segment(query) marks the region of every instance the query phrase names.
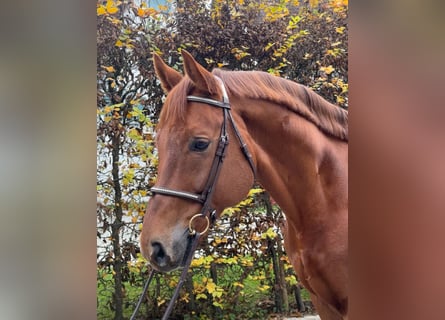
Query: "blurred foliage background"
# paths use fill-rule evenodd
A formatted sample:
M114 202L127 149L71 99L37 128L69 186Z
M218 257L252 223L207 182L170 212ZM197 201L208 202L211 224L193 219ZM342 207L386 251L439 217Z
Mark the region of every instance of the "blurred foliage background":
M97 298L97 319L126 319L131 315L150 269L139 253L138 238L148 197L147 192L156 179L157 162L153 136L164 94L154 73L151 54L156 51L170 65L182 72L181 50L186 48L206 69L223 68L234 70L262 70L306 85L328 100L344 108L348 108L348 53L347 0L295 1L285 0L237 1L97 1ZM198 250L186 283L173 315L176 319L265 319L303 312L307 305L308 295L301 288L284 252L280 224L283 218L282 212L265 191L257 188L251 191L248 198L234 208L229 208L204 242L208 243ZM139 314L140 319L156 319L161 317L179 277L178 272L157 277Z

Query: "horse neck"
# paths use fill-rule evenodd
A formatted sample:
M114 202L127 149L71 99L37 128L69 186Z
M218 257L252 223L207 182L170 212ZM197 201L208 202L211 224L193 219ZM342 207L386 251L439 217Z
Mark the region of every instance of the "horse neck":
M259 181L278 203L285 213L288 219L294 221L294 225L305 226L312 223L319 224L324 215L328 212L336 209L340 211L347 208L347 199L343 199L347 193L347 143L325 135L316 126L297 114L281 106L265 101L253 100L247 101L236 101L236 105L241 107L235 112L242 122L252 146L252 151L257 162L258 176Z

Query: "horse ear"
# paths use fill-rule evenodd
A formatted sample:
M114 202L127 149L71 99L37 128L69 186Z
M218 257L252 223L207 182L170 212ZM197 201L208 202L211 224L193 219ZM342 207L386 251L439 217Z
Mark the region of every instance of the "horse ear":
M182 80L182 76L179 72L172 68L166 65L160 56L153 52L153 58L155 71L158 77L165 92L167 93L176 85Z
M185 72L198 89L199 89L210 94L213 94L217 92L218 85L213 75L203 67L195 61L191 54L186 51L187 50L182 50L181 52L183 59L183 61Z

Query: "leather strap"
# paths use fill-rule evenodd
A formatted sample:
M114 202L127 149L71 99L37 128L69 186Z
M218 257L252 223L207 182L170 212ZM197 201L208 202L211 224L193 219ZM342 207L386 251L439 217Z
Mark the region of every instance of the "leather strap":
M224 102L222 102L212 99L196 96L190 95L188 96L187 97L187 101L199 102L202 103L214 106L221 108L230 109L230 104L227 103L223 101Z
M204 203L204 198L203 200L202 194L198 194L170 189L165 188L161 187L156 187L154 186L149 190L153 193L171 196L178 197L195 201L199 202Z

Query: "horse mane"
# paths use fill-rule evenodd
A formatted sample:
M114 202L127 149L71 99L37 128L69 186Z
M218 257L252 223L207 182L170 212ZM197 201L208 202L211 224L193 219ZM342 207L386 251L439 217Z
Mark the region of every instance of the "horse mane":
M225 85L229 96L243 97L248 98L265 100L282 106L304 118L318 127L324 133L328 135L344 141L348 141L348 111L332 104L327 101L307 87L283 78L277 77L261 71L224 71L220 69L214 69L212 73L222 79ZM185 119L187 101L187 97L191 92L193 88L193 83L186 75L181 82L173 88L166 101L167 108L163 108L159 124L166 123L170 118L175 118L181 121Z
M289 110L301 116L315 125L323 132L329 135L348 142L348 112L345 110L330 103L307 87L297 83L259 71L247 71L243 72L225 71L217 69L213 73L221 78L226 86L229 95L248 98L266 100L284 106Z

